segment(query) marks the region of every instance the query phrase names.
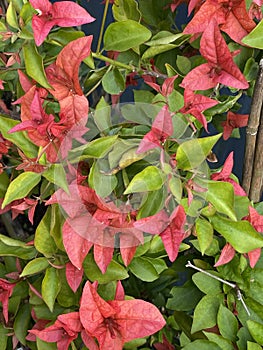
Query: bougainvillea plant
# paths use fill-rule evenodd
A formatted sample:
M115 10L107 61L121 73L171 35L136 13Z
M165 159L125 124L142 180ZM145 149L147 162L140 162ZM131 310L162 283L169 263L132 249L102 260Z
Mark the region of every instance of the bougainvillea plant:
M239 111L244 97L253 96L263 48L262 1L236 0L175 1L171 0L104 0L104 11L97 44L89 33L89 24L96 20L84 7L86 2L37 0L10 0L0 6L0 214L0 349L61 350L181 349L188 350L258 350L263 347L263 258L261 252L263 245L263 206L251 200L233 173L234 155L231 151L224 162L218 161L214 147L220 142L240 137L239 128L246 127L250 116ZM176 17L187 5L188 16L179 28ZM109 11L113 17L113 22L105 25Z

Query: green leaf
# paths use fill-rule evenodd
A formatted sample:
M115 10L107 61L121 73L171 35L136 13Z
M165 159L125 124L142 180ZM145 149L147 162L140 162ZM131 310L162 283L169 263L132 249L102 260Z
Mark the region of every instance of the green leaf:
M215 326L217 322L217 315L220 304L223 302L223 295L205 295L200 301L197 305L194 311L194 315L192 327L191 332L193 333L203 329L210 328Z
M212 224L215 230L223 236L226 240L228 242L234 247L234 249L240 253L246 253L257 248L263 247L263 238L254 228L249 222L245 220L239 221L234 222L226 218L222 217L218 215L216 215L210 218Z
M151 36L151 31L142 25L132 20L127 20L125 21L111 23L107 28L105 32L104 39L105 50L125 51L131 48L138 46L143 43L147 41Z
M62 229L63 223L65 218L59 205L58 204L55 204L51 205L51 213L50 230L50 234L54 240L56 245L60 250L65 251L64 244L63 246Z
M164 201L165 201L167 195L167 191L164 186L159 189L160 190L149 192L147 194L145 199L144 197L143 203L139 210L137 215L137 219L143 218L154 215L162 209L164 205Z
M32 172L25 172L20 174L12 181L7 189L2 205L2 209L3 208L14 200L19 199L26 197L33 188L40 182L41 178L41 174Z
M222 293L222 291L221 282L203 273L199 272L196 272L192 277L192 279L195 284L203 293L208 294L212 294L214 295ZM214 271L209 271L209 273L211 273L216 276L220 277L219 274Z
M118 138L118 135L113 135L115 136L110 136L102 137L93 141L89 142L87 145L83 145L74 149L74 150L69 152L69 158L70 160L75 159L78 161L83 160L89 158L101 158L105 156L112 148L114 144Z
M262 347L258 344L248 341L247 344L247 350L262 350Z
M217 344L208 340L195 340L195 341L188 344L185 347L184 346L182 350L222 350Z
M190 311L195 308L196 304L198 303L202 296L202 293L189 281L182 286L183 287L176 286L171 289L170 293L172 296L172 298L169 298L166 306L168 309L180 311Z
M5 194L8 187L10 180L9 182L9 178L6 172L2 172L2 174L0 174L0 198L3 198Z
M14 325L14 332L16 337L20 342L21 344L26 345L26 341L25 337L26 337L28 333L29 325L31 318L31 314L30 305L27 303L21 306L15 318Z
M32 275L40 272L44 270L49 266L50 266L48 260L44 257L40 257L28 262L28 263L24 268L21 274L20 273L20 277L23 277L28 275Z
M60 284L60 280L58 276L58 273L56 269L52 267L48 267L50 268L46 269L45 275L42 282L41 289L42 296L44 301L48 307L51 312L53 312L53 311L55 300L60 290L61 285Z
M169 180L169 187L171 191L171 192L175 198L178 203L179 203L182 197L182 194L183 188L181 179L177 176L172 176Z
M139 11L137 2L134 0L115 0L112 9L115 20L119 22L120 21L128 20L130 19L136 21L136 22L140 21L141 15L140 11Z
M98 281L99 284L103 284L108 283L112 281L121 280L128 278L129 276L125 268L114 260L111 261L107 268L106 272L103 274L100 270L95 262L93 257L92 254L88 254L83 263L83 268L85 273L89 280L93 281Z
M7 343L9 330L2 324L0 324L0 338L1 350L6 350Z
M247 45L251 47L254 47L259 49L263 49L263 44L262 40L263 32L263 21L260 21L254 29L246 36L242 39L242 42Z
M92 188L97 192L95 193L103 198L104 198L110 195L117 185L118 183L116 176L111 174L106 174L102 171L105 170L100 168L101 162L99 163L98 161L94 163L93 164L90 170L89 177L89 184L91 188Z
M64 307L70 307L74 305L78 306L79 303L80 293L78 290L75 294L68 284L66 277L65 270L66 269L60 269L57 271L61 286L60 290L57 296L57 300L59 304L60 305Z
M140 192L153 191L155 191L161 188L164 182L164 175L160 169L154 166L148 166L143 170L139 173L134 176L124 193L125 194Z
M220 100L218 104L204 111L204 115L208 117L211 117L217 114L221 114L226 112L232 108L233 108L237 101L238 101L242 94L242 92L241 92L236 95L232 96L228 96L221 102Z
M145 43L146 45L151 46L162 45L169 44L175 41L176 41L177 44L181 45L182 43L182 41L189 39L190 35L185 34L181 33L177 33L175 34L168 31L160 31L155 35L153 36L151 40Z
M57 350L57 344L55 343L49 343L44 341L37 337L36 338L37 350Z
M0 131L4 138L10 141L15 144L18 148L22 150L25 155L30 158L35 158L37 155L38 151L38 147L30 141L27 137L25 132L20 132L10 133L9 135L8 131L14 127L15 125L19 124L19 122L15 120L5 117L0 114Z
M54 44L65 47L63 46L65 46L70 42L84 36L85 35L84 32L80 31L77 31L72 28L61 28L57 31L53 32L49 34L46 40L46 42L53 44Z
M177 45L171 44L166 44L164 45L152 46L145 51L142 56L142 60L145 60L153 57L157 55L171 50L177 47Z
M156 269L150 261L145 257L137 257L133 259L129 265L129 270L138 278L143 281L147 282L151 282L156 280L159 278L159 274Z
M204 194L205 199L209 202L213 204L213 205L217 210L219 212L228 215L232 220L236 221L236 215L234 209L234 190L233 185L227 182L220 181L209 181L207 186L208 190Z
M103 76L102 81L102 85L104 90L108 93L113 95L115 94L117 95L121 93L125 88L125 81L123 76L117 68L113 68L113 69L109 71Z
M221 335L225 338L233 342L236 341L237 337L238 325L239 327L238 322L236 318L232 312L229 309L222 305L220 305L217 317L217 322L219 329Z
M25 62L26 71L28 75L45 88L50 89L51 87L48 82L46 76L44 69L44 66L42 56L39 54L33 41L27 41L23 46L23 54Z
M204 332L204 333L208 339L208 340L213 342L217 344L222 350L234 350L234 348L231 342L228 340L217 334L209 332Z
M199 166L206 158L214 146L221 136L223 134L219 134L213 136L189 140L182 143L178 147L176 155L177 165L178 168L184 170L190 170L195 168Z
M213 227L210 222L206 220L201 218L197 218L196 221L195 227L200 249L203 256L205 252L208 247L212 244L213 238Z
M65 169L64 168L62 164L51 164L49 168L42 173L42 174L46 179L60 188L62 188L68 195L69 193L68 182L67 182Z
M34 247L26 245L26 244L22 242L8 237L0 234L0 256L13 256L18 257L22 259L29 260L35 257L36 253L37 253Z
M96 125L100 131L104 131L108 129L112 126L111 119L111 108L107 102L105 100L103 96L102 96L97 105L96 106L96 107L93 118Z
M252 320L248 320L247 323L248 329L251 335L255 341L259 344L263 346L263 324Z
M247 81L250 82L256 79L259 67L258 64L253 57L250 57L246 62L243 73Z
M9 5L6 12L6 20L8 24L12 27L16 29L20 29L19 28L17 17L16 11L14 6L13 1L10 1Z
M53 256L56 253L57 249L56 245L53 238L50 233L51 219L51 207L49 207L46 212L44 216L40 222L36 230L35 235L34 244L37 250L41 253L46 257L49 258Z
M182 72L185 76L191 69L191 62L187 57L181 56L177 56L176 61L176 65L180 72L181 74Z

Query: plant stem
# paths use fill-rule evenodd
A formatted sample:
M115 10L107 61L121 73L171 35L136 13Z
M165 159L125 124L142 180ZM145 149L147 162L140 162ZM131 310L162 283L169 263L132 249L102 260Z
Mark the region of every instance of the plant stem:
M98 53L93 53L92 51L92 57L103 61L108 63L114 66L125 69L125 70L134 71L136 70L134 66L128 65L118 61L112 59L103 55Z
M106 0L104 9L102 21L100 30L99 37L97 45L96 53L98 54L100 51L100 49L102 41L104 29L107 15L109 3L109 0Z
M250 200L251 200L255 203L259 202L261 197L261 193L263 177L263 156L262 158L263 150L263 107L261 110L261 116L260 123L256 140L255 151L254 162L253 171L250 188L249 195Z
M257 136L260 119L260 114L262 106L263 94L263 59L261 59L259 65L259 70L257 78L254 89L254 93L252 98L251 109L248 124L246 131L246 144L244 160L243 169L243 175L242 186L248 195L250 190L252 176L254 164L254 156Z

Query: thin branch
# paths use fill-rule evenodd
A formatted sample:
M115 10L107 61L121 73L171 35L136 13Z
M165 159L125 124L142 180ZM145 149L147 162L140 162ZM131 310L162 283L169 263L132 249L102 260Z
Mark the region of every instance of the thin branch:
M104 9L102 21L100 29L99 37L98 40L96 53L98 54L100 51L101 44L102 42L103 34L105 26L106 19L109 5L109 0L106 0Z
M263 156L262 158L263 150L263 108L262 106L261 113L260 123L256 140L255 150L254 163L251 182L249 194L249 198L255 203L259 202L261 197L261 192L263 177Z
M256 142L257 135L260 121L260 114L262 106L263 94L263 59L260 60L259 66L259 70L257 78L255 85L254 92L252 99L251 108L248 124L246 131L246 144L244 160L243 169L243 177L242 186L249 195L250 190L252 175L254 164L254 157Z

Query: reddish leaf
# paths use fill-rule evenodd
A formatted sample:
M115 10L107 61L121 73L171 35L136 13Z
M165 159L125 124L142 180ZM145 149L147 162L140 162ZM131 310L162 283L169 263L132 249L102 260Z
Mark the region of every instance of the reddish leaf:
M165 230L163 229L167 228L167 226L169 223L169 218L165 211L161 210L156 214L155 215L144 218L137 220L134 224L135 227L144 232L146 232L152 234L159 234Z
M99 348L95 341L93 337L90 336L86 330L82 330L81 333L81 337L86 347L90 350L99 350Z
M254 268L256 264L260 258L261 254L261 248L258 248L256 249L247 253L248 256L251 268Z
M185 237L185 232L184 227L186 220L186 215L184 209L182 205L178 205L174 210L170 217L170 222L168 226L160 235L169 258L171 262L175 261L176 258L178 254L180 245L183 240Z
M105 273L109 264L111 261L113 257L114 249L114 245L110 247L98 245L99 244L95 244L94 247L94 259L96 263L102 272L103 273Z
M65 222L62 229L63 237L63 243L66 251L71 262L77 269L81 270L82 268L82 264L86 256L91 248L93 244L78 234L68 222L69 221L65 221Z
M226 121L222 123L223 129L224 127L223 135L223 139L226 140L230 137L233 130L233 129L247 126L249 115L247 114L244 115L231 112L230 110L227 114L227 119Z
M137 153L142 153L154 148L158 147L162 147L162 145L166 140L167 138L173 134L173 126L171 114L168 109L168 105L164 105L161 110L157 115L152 125L151 131L146 134L140 143L140 144L138 148Z
M248 220L253 226L257 231L263 233L263 215L260 215L257 211L256 209L251 206L249 206L249 213Z
M223 181L228 182L232 184L234 188L234 193L237 194L235 195L246 196L246 193L240 185L230 177L232 172L233 166L233 152L231 152L228 156L225 162L221 171L213 174L211 175L211 179L217 181Z
M15 288L15 283L12 283L2 278L0 278L0 302L2 303L3 313L4 319L7 324L8 320L8 307L9 299L13 292L14 286Z
M246 10L246 6L243 0L228 1L230 0L223 1L219 0L216 1L212 0L206 0L202 5L193 18L188 24L184 30L184 34L199 34L205 31L209 25L211 21L216 21L219 26L221 30L225 31L233 40L241 44L242 44L241 39L245 36L255 27L255 23L250 19L248 14Z
M71 342L78 337L78 333L80 333L82 329L82 325L81 325L78 312L71 312L71 313L59 315L57 319L54 324L42 330L33 329L28 331L31 334L35 334L39 338L47 342L56 342L58 350L67 350Z
M214 100L200 94L195 94L192 90L186 89L185 88L184 95L184 107L180 109L180 112L184 114L192 114L204 127L207 132L207 121L205 117L202 113L204 111L209 108L218 104L218 102Z
M173 350L176 348L171 344L170 344L164 334L163 336L163 342L161 343L155 343L154 346L156 350Z
M226 244L223 249L222 248L221 254L218 260L214 266L215 267L217 267L226 264L232 260L234 258L235 254L235 249L228 243L226 243Z
M193 90L206 90L214 87L219 83L238 89L247 89L249 86L245 78L233 60L233 58L224 39L219 30L218 25L215 20L211 20L209 24L206 28L202 36L200 44L200 53L208 62L198 66L189 72L183 80L181 86Z
M76 292L82 280L83 274L83 269L79 269L74 266L71 262L68 262L66 265L66 278L69 285L73 292Z
M121 281L117 281L116 291L115 294L115 298L113 299L118 300L124 300L125 296L124 288L123 287Z
M93 22L95 19L82 7L75 3L71 1L63 1L52 4L49 0L30 0L31 5L37 10L38 14L33 16L32 21L32 26L34 34L35 41L37 46L41 45L49 33L53 26L57 25L61 27L69 27L81 25L87 23Z
M150 335L158 331L165 325L165 321L157 308L153 305L142 300L114 300L106 302L98 295L94 287L88 281L84 288L81 300L80 309L80 318L83 325L87 332L92 336L96 337L100 345L100 350L122 350L125 342L138 338Z
M161 89L160 86L158 84L148 81L145 82L155 90L161 94L165 97L168 97L172 92L174 88L174 82L178 75L174 75L176 76L170 77L165 79L164 84L163 82Z
M92 36L85 37L82 37L75 40L66 45L61 51L58 56L55 63L51 64L46 70L48 80L53 89L50 89L50 93L60 102L60 115L67 119L67 125L72 126L83 118L87 117L88 113L88 100L83 94L79 81L78 73L80 64L90 53L90 49L92 40Z

